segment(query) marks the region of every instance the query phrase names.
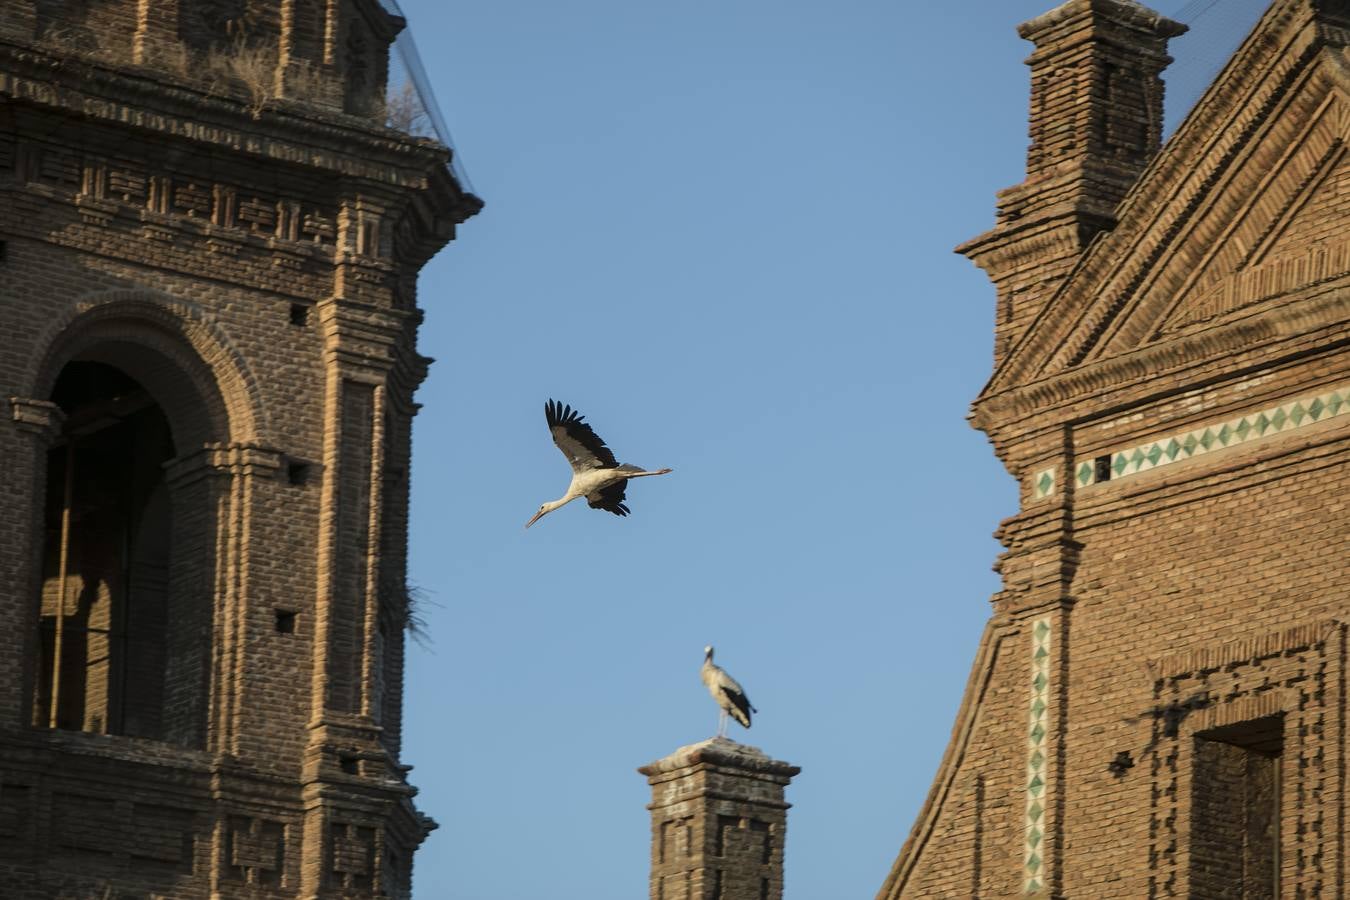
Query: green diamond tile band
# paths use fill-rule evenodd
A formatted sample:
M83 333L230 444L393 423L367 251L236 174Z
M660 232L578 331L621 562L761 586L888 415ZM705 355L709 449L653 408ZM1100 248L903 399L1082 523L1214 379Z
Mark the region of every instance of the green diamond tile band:
M1350 385L1342 385L1335 388L1297 397L1278 405L1244 413L1236 417L1203 425L1197 428L1138 445L1114 450L1107 455L1111 481L1276 434L1286 432L1350 413ZM1057 490L1057 469L1050 468L1031 475L1031 494L1036 501L1052 496ZM1087 487L1100 481L1096 457L1076 460L1072 469L1073 483L1078 487Z
M1030 700L1028 722L1028 768L1025 795L1024 892L1031 895L1040 891L1045 881L1045 861L1040 847L1044 834L1044 824L1046 776L1046 738L1048 719L1048 691L1050 675L1050 646L1052 631L1050 618L1043 618L1036 621L1031 630L1031 655Z

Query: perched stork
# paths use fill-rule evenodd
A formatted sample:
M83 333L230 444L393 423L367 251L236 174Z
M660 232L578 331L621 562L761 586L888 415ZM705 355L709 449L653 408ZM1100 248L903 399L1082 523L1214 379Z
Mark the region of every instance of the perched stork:
M526 524L526 528L546 514L561 507L579 497L585 497L591 508L606 510L620 516L627 516L630 511L624 502L627 482L632 478L665 474L671 472L670 468L648 471L636 466L618 463L613 453L580 414L564 404L549 399L546 404L546 418L554 441L567 459L573 471L571 482L565 494L558 500L545 502Z
M705 659L701 668L701 679L720 708L718 737L725 737L728 714L744 727L748 729L751 725L751 713L757 713L739 683L713 662L714 648L710 645L705 648Z

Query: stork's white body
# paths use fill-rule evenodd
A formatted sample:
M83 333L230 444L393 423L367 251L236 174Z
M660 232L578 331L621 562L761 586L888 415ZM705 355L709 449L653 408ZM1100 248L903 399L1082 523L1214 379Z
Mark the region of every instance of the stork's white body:
M726 721L728 714L746 729L751 727L751 713L756 712L740 684L720 667L713 663L714 648L709 646L705 648L705 658L700 671L701 679L720 708L718 736L725 737Z
M622 465L615 468L597 468L574 470L570 484L564 496L554 503L560 506L575 499L597 493L607 487L632 478L664 474L672 471L668 469L649 471L631 465Z

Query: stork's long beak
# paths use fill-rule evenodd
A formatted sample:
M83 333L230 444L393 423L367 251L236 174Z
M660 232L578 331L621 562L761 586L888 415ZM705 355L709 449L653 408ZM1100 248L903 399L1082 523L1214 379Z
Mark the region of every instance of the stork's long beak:
M542 510L538 512L526 523L525 528L527 529L545 514Z

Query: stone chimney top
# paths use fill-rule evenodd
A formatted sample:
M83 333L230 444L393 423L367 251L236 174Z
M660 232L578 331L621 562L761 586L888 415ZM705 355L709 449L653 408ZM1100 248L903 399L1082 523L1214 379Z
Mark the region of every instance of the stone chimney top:
M783 859L788 805L783 790L800 768L768 757L762 750L718 737L679 748L668 756L640 768L652 787L652 836L650 898L659 900L781 900L783 891Z
M711 738L700 742L684 746L661 759L639 768L638 772L651 778L701 764L735 767L747 771L756 771L784 776L789 778L800 773L800 768L787 763L771 759L759 748L738 743L725 738Z
M1069 0L1059 6L1018 26L1019 36L1035 40L1035 35L1044 29L1058 24L1092 7L1107 10L1116 20L1155 32L1166 37L1178 36L1187 30L1186 26L1170 19L1134 0Z
M1161 148L1164 84L1161 75L1168 63L1167 42L1187 28L1132 0L1071 0L1019 26L1018 33L1036 46L1026 63L1032 70L1026 180L998 194L996 228L956 248L983 268L997 287L995 365L1004 359L1097 234L1115 227L1115 210Z

